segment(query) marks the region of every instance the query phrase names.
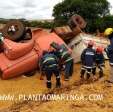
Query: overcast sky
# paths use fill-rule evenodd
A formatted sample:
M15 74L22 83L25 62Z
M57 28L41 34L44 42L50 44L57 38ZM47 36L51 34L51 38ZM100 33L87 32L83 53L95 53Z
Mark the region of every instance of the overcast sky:
M48 19L52 18L52 14L53 6L58 3L62 1L63 0L0 0L0 18L19 18L34 19ZM113 7L113 0L108 0L112 6ZM112 15L113 13L113 9L112 7L111 10Z

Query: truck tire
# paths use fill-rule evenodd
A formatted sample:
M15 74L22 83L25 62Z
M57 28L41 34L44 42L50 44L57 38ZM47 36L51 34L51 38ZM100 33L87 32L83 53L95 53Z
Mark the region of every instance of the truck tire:
M8 22L2 30L3 35L4 37L9 39L13 41L17 41L21 39L24 34L25 30L25 28L23 24L21 24L23 23L18 20L12 20Z
M72 28L76 27L77 26L81 28L82 29L86 27L86 23L84 19L79 15L75 14L77 15L73 15L68 22L69 26Z

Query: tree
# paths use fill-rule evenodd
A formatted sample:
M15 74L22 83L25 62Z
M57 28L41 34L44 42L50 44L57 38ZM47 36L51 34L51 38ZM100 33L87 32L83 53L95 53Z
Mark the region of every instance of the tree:
M102 17L98 19L96 19L95 24L95 28L100 30L102 33L106 28L111 27L113 27L113 15L109 15Z
M55 19L55 21L58 25L58 23L62 25L62 24L66 24L70 17L74 14L78 14L82 16L87 22L86 32L87 31L91 31L92 33L95 29L94 24L95 26L95 21L100 18L102 18L107 15L109 15L109 9L110 5L108 1L106 0L66 0L62 1L63 2L57 4L54 8L53 11L53 15Z

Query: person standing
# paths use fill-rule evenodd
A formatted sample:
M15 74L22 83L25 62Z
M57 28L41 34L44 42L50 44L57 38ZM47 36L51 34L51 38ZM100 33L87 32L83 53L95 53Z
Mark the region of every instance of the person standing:
M103 69L105 65L105 61L103 53L103 48L99 46L96 48L96 65L93 69L92 72L94 76L96 73L96 68L100 69L99 70L99 78L103 77L104 74Z
M56 78L56 86L58 89L61 85L60 78L60 73L58 64L58 60L56 56L52 53L50 52L44 51L41 59L40 60L40 69L42 72L43 70L45 74L47 79L47 88L51 88L52 87L51 80L52 74L55 74Z
M107 28L106 30L105 28L104 36L105 34L106 38L107 36L110 41L110 45L107 46L107 48L105 48L105 50L109 59L110 67L110 71L109 80L108 78L107 82L112 83L113 83L113 28Z

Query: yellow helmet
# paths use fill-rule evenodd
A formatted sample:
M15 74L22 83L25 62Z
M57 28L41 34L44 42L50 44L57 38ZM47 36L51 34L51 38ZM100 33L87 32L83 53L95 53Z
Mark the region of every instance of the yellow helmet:
M113 33L113 28L107 28L106 30L105 28L104 35L107 36L108 36Z

